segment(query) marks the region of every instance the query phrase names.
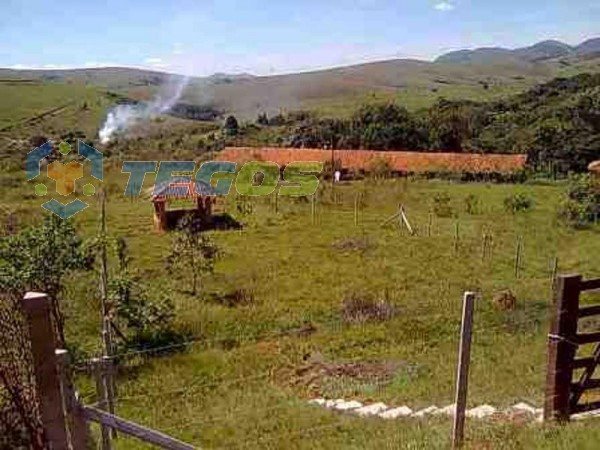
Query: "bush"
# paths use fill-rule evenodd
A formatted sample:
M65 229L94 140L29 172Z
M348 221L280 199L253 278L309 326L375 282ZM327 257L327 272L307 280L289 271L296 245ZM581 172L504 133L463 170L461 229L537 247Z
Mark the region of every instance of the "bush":
M379 157L372 160L369 164L368 170L372 177L377 180L381 180L386 179L391 177L392 171L392 167L388 159Z
M568 223L575 227L581 228L597 222L600 215L600 180L596 180L592 176L586 175L577 177L572 179L568 189L566 198L560 208L560 216L565 219Z
M525 194L519 193L506 197L504 200L504 207L505 211L513 214L531 209L533 205L533 201Z
M476 195L472 194L469 194L465 199L465 208L467 213L473 215L478 214L480 209L479 206L479 199Z
M453 214L453 210L450 204L451 198L447 193L443 192L442 193L438 193L434 195L433 200L433 213L438 217L451 217Z

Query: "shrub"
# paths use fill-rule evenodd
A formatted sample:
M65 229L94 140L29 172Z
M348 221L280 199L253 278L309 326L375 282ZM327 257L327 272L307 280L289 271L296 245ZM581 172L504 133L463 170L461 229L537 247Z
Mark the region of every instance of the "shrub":
M480 207L479 209L480 204L479 199L476 195L472 194L469 194L465 199L465 208L467 213L473 215L478 214Z
M388 159L379 157L372 160L369 164L368 171L374 179L379 180L390 178L392 173L392 167Z
M453 210L450 204L451 198L447 193L443 192L442 193L438 193L434 195L433 200L433 210L434 214L438 217L451 217L453 214Z
M533 205L533 201L525 194L519 193L506 197L504 200L504 207L505 211L513 214L531 209Z
M124 239L117 239L114 246L119 265L118 273L111 277L108 286L108 294L110 302L114 306L116 314L115 319L120 326L117 333L125 348L144 349L158 348L181 343L185 340L185 335L177 331L174 326L175 310L173 302L165 296L157 298L150 298L146 289L139 281L137 276L129 270L130 259L128 255L127 245Z
M172 244L172 250L166 261L168 270L170 274L175 274L187 279L191 284L191 294L196 296L199 283L202 290L202 283L204 276L213 273L215 261L218 255L218 248L212 241L207 234L202 232L203 225L202 221L190 216L186 216L181 222Z
M41 225L23 229L17 234L11 235L0 241L0 291L21 294L26 291L38 291L47 293L52 301L52 312L60 346L64 344L64 318L61 307L61 294L64 282L70 275L77 271L90 269L93 263L93 257L90 246L84 243L82 239L70 222L53 215L46 217Z
M560 216L573 226L581 228L597 222L600 215L600 180L595 180L592 176L586 175L577 177L572 179L567 191L567 195L560 208Z
M230 136L236 136L238 133L239 129L239 125L237 120L234 115L229 115L231 116L228 116L225 122L224 128L225 134L229 135Z

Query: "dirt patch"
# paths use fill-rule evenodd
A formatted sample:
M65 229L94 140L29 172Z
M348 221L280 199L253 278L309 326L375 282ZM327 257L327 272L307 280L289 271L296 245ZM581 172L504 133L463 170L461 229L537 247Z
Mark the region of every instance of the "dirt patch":
M342 316L345 323L350 323L382 322L390 319L395 316L397 312L397 308L384 298L377 298L368 293L353 292L346 295L343 301L342 308Z
M367 238L357 237L355 238L346 238L335 241L332 245L333 249L342 252L359 252L363 253L371 249L373 245Z
M326 362L320 353L305 356L305 362L298 367L284 369L277 374L277 378L289 385L306 390L313 396L322 395L324 390L333 383L351 385L376 385L380 386L390 383L398 371L405 365L401 362L391 361L332 362Z
M515 309L517 305L517 301L516 297L511 290L507 289L494 293L492 300L493 305L498 309L502 311L511 311Z

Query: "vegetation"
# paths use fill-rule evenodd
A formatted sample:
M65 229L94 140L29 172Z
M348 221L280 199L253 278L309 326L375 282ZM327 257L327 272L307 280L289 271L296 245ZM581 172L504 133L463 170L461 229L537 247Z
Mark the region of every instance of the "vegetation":
M167 257L167 264L169 272L177 277L187 278L191 285L190 295L197 295L199 281L201 290L203 277L212 273L214 269L214 265L218 252L217 248L206 234L202 232L202 222L187 215L182 221L173 243L171 254Z
M576 227L585 227L597 223L600 217L600 181L591 176L579 176L572 179L564 202L562 208L561 214L569 223Z
M600 261L597 217L598 197L592 177L574 180L572 186L556 180L516 185L419 178L389 179L385 160L374 167L378 179L322 185L313 205L304 198L242 197L234 193L223 201L225 211L244 225L243 229L198 232L192 223L171 234L154 234L151 201L121 196L129 175L120 172L122 159L205 159L227 142L338 147L401 148L408 145L424 150L527 152L540 176L582 170L589 158L597 158L598 77L589 75L542 85L538 90L488 103L443 100L427 86L429 104L405 109L389 102L363 105L353 114L327 119L312 112L263 114L256 123L238 123L235 137L216 124L163 116L137 128L106 147L106 190L111 193L106 227L119 237L110 256L109 297L125 353L119 357L117 414L205 448L275 448L310 449L403 447L449 448L449 421L441 416L424 422L368 420L307 405L314 396L375 401L418 408L435 403L441 406L452 403L462 295L466 289L480 292L475 319L469 405L487 403L503 407L523 400L541 407L543 400L552 262L557 258L560 271L596 276ZM6 170L0 172L0 192L7 233L0 240L0 283L18 296L0 305L0 352L17 347L24 334L7 331L20 317L13 314L23 289L44 289L60 294L66 344L78 361L97 355L102 346L96 273L89 269L93 260L86 244L97 232L97 213L95 204L67 222L39 219L45 213L21 169L23 153L44 137L94 140L106 108L119 98L88 86L89 100L33 122L20 120L3 133ZM563 426L469 421L467 448L594 448L600 438L596 420ZM11 445L34 443L39 425L35 403L28 402L30 374L13 371L6 353L0 353L0 427L11 423ZM380 226L401 204L417 234L411 237L394 226ZM86 403L94 396L94 380L80 373L76 383ZM121 434L115 444L116 449L146 448ZM520 278L514 276L515 242L521 242ZM500 90L492 83L476 87L494 99ZM34 105L21 118L36 116L46 106ZM480 257L484 235L492 248ZM146 78L144 88L158 85L161 79ZM154 180L146 176L144 193ZM556 130L564 141L552 140ZM25 409L13 408L21 400ZM166 352L174 347L186 352Z
M428 109L411 113L404 108L392 103L379 103L363 105L348 119L319 118L309 113L296 114L279 124L280 130L270 138L273 145L280 143L293 147L351 149L445 151L460 152L474 151L488 153L526 153L532 168L552 175L585 171L590 162L600 157L600 75L581 74L567 79L557 79L507 99L486 103L478 103L471 101L452 101L440 99ZM244 144L245 133L251 141L256 133L262 133L261 127L242 130L235 144ZM269 119L264 127L272 127Z
M139 278L130 270L126 244L124 239L116 239L116 248L119 265L117 273L110 277L108 287L108 300L116 315L113 325L124 348L128 350L145 350L174 345L181 342L185 338L184 334L176 331L173 323L175 315L173 303L165 296L157 300L151 300L146 289Z
M46 292L52 300L54 321L57 328L59 345L63 345L65 341L64 334L64 318L61 306L61 295L66 277L77 270L90 269L93 259L89 248L85 246L72 224L53 215L46 218L40 226L26 228L17 234L8 236L0 241L0 290L21 296L26 291Z
M235 116L230 115L227 118L224 125L224 130L227 135L232 136L236 136L238 132L239 128L238 122Z
M518 193L513 195L507 196L504 200L504 206L506 211L513 214L520 212L529 210L533 205L532 201L526 194Z
M375 448L386 442L445 449L449 441L449 422L441 417L417 426L412 420L387 422L333 413L305 404L312 396L341 397L417 408L435 403L441 406L452 403L455 372L455 356L460 322L460 300L464 290L473 289L482 293L475 319L470 405L489 403L503 407L522 401L542 405L548 323L551 265L557 255L560 271L596 275L600 254L597 226L578 231L556 220L566 186L560 183L521 185L447 182L442 180L394 179L383 182L354 182L335 186L337 203L318 200L314 226L309 203L280 198L276 214L272 197L243 199L247 220L242 231L213 231L205 233L221 250L213 272L204 274L201 291L209 301L199 301L188 294L191 279L171 276L163 267L178 233L157 236L153 231L151 202L111 196L106 227L128 240L128 271L134 271L148 298L155 299L167 292L173 304L173 327L189 330L185 352L150 359L160 350L121 358L117 414L203 447L227 447L242 443L249 448L276 446L299 449L352 447ZM472 422L468 432L471 448L486 442L493 446L563 448L567 445L592 446L598 437L595 420L560 428ZM96 354L101 344L97 303L89 286L97 287L97 274L80 270L66 279L66 339L82 359ZM355 372L315 376L313 385L301 376L308 355L338 367L355 363ZM418 236L403 234L395 227L381 227L381 222L396 211L400 200ZM2 190L4 198L40 215L39 198L23 198L27 184ZM84 238L96 235L97 213L93 207L76 216L72 224ZM505 214L504 199L524 192L537 206L526 214ZM445 192L452 217L434 217L427 237L431 200ZM456 216L471 195L482 199L479 215L459 214L460 242L455 251ZM513 310L500 310L491 302L495 293L509 288L519 300ZM520 278L514 279L514 248L519 235L524 241ZM483 232L493 235L493 253L484 260L479 257ZM333 244L349 240L370 242L365 250L340 250ZM93 380L80 375L76 383L86 399L93 396ZM110 169L105 183L124 186L128 175ZM392 367L384 379L365 374L374 363ZM358 226L353 225L355 194L363 193ZM137 442L120 436L115 448L145 448ZM238 219L237 198L228 198L225 210ZM312 433L307 441L306 429L328 426ZM351 302L351 293L368 293Z

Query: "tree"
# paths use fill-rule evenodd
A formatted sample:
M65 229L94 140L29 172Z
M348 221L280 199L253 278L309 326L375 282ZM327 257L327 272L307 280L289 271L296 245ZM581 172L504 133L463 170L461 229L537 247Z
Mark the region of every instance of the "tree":
M268 117L266 113L265 113L260 114L259 112L256 123L259 125L266 126L270 125L269 124L269 120Z
M204 275L214 272L214 264L218 254L218 249L208 236L202 232L202 225L200 221L188 215L182 220L172 245L172 250L167 259L167 265L169 272L179 274L191 281L191 294L196 296L198 289L198 283L202 284L202 279Z
M119 264L117 272L111 276L108 286L108 298L115 311L115 319L118 326L113 322L113 326L126 348L145 349L165 346L180 342L184 337L173 328L174 310L173 304L168 298L150 299L145 288L139 281L138 277L129 268L130 260L125 239L119 238L115 242L115 251Z
M454 102L441 99L429 110L430 132L431 143L436 149L448 151L460 152L465 148L474 134L474 116L473 105L468 102Z
M229 115L231 116L228 116L225 122L224 129L226 134L232 136L236 136L238 133L239 129L239 125L237 120L234 115Z
M64 321L59 300L65 278L71 273L78 270L89 270L94 262L90 247L85 245L70 222L53 215L47 217L40 226L26 228L17 234L9 236L0 242L0 290L21 295L28 290L33 291L37 290L48 294L52 302L54 321L60 346L65 346L64 329Z
M563 201L560 211L561 216L572 226L578 228L584 228L597 222L600 217L600 181L589 175L580 175L572 178L568 188L566 197Z

